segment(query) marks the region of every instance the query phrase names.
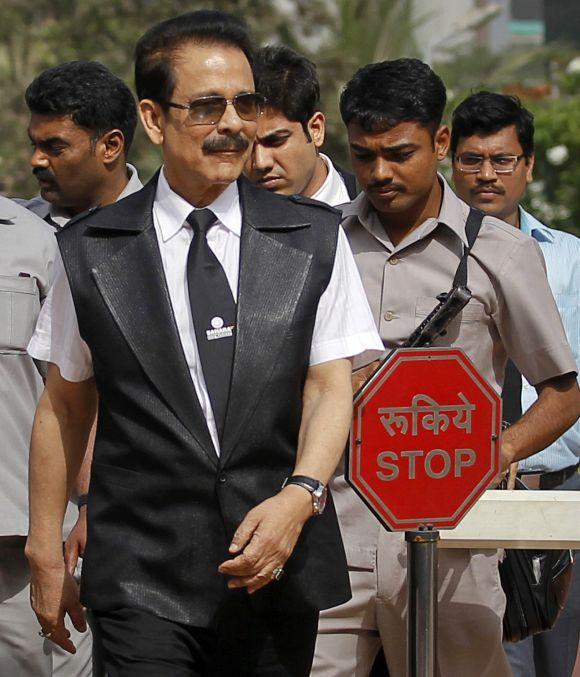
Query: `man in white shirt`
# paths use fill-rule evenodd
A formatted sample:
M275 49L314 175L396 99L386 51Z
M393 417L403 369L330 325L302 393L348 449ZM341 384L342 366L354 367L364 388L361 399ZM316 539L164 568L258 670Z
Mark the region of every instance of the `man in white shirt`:
M335 206L348 202L355 197L358 192L354 175L337 166L320 151L325 139L325 118L320 108L320 89L314 63L286 46L266 46L257 51L254 67L256 89L266 97L266 109L259 119L252 153L245 167L245 173L255 184L274 192L285 195L299 194Z
M201 10L154 25L136 47L136 80L142 122L151 141L162 148L165 166L143 190L114 205L87 215L58 234L66 275L58 272L28 351L51 364L34 427L31 454L31 525L27 551L33 573L32 601L44 634L68 651L74 650L63 621L66 613L79 630L85 625L77 588L64 567L57 538L64 498L81 462L98 394L99 415L88 507L88 536L81 599L95 614L106 667L111 675L208 674L229 675L309 675L319 609L345 600L349 593L344 554L332 501L325 507L326 485L345 445L351 417L350 357L368 349L383 352L354 263L334 210L298 198L288 199L257 189L239 177L249 153L263 99L255 93L251 68L252 50L244 25L226 13Z

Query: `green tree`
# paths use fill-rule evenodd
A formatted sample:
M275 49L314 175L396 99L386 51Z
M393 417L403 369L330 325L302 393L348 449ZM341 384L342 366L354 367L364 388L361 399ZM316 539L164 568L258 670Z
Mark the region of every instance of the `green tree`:
M24 101L24 89L36 75L46 68L68 60L95 60L101 62L132 86L133 80L132 54L137 39L152 24L183 12L201 8L214 8L232 12L245 18L259 42L273 42L283 39L298 47L301 40L306 41L328 21L328 8L325 0L292 0L283 6L271 0L210 0L187 2L179 0L62 0L4 0L0 12L0 88L3 93L3 106L0 112L0 191L8 195L31 196L38 190L30 171L29 162L30 151L26 131L29 116ZM159 154L146 140L139 128L129 159L139 167L144 178L148 178L159 163Z
M338 102L341 90L357 69L369 63L406 56L420 57L420 51L414 37L415 29L427 16L417 19L414 0L339 0L336 4L336 11L330 27L330 38L312 56L318 65L324 111L327 119L327 139L325 148L338 162L348 165L349 161L343 125L339 113Z

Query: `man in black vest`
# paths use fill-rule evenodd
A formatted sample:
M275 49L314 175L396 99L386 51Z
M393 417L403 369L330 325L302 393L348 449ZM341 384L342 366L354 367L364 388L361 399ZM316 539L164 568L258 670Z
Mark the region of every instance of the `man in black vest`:
M356 196L358 192L354 175L335 164L320 150L325 140L325 118L320 106L320 90L315 64L286 46L265 46L258 50L254 65L255 88L266 97L266 108L257 125L257 132L252 153L245 168L246 175L255 183L273 192L286 195L299 194L334 206L348 202Z
M289 199L260 190L239 177L250 150L263 100L254 90L251 67L252 49L244 26L228 14L201 10L154 25L136 47L136 83L142 122L151 141L162 148L165 166L143 190L115 204L82 216L58 234L63 264L45 304L29 350L50 362L46 387L36 416L31 453L31 522L27 551L32 570L32 600L43 634L70 652L74 650L63 621L66 613L80 630L85 624L76 586L63 565L59 527L71 480L78 471L98 396L98 424L88 506L88 536L81 589L82 603L93 610L109 677L145 675L307 675L310 669L319 609L343 602L349 595L345 559L331 499L324 510L325 486L343 449L351 417L350 357L366 349L381 349L348 246L334 210L301 198Z

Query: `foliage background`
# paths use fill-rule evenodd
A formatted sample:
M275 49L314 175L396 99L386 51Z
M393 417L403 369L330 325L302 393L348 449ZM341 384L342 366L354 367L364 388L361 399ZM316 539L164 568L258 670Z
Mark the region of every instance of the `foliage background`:
M339 90L357 68L368 62L403 56L423 56L416 39L417 19L416 0L209 0L202 3L168 0L4 0L0 9L0 89L3 98L0 113L0 191L7 195L29 197L38 191L29 167L30 149L26 131L28 116L23 96L27 84L43 69L67 60L88 59L99 60L132 86L132 49L139 36L152 24L167 17L198 8L218 8L244 16L260 44L283 42L309 56L318 66L327 123L326 151L342 164L349 164L337 103ZM450 91L448 112L469 92L483 88L517 93L536 116L536 178L528 196L528 203L537 216L550 225L580 234L580 54L561 44L532 48L514 48L494 55L474 48L471 43L450 50L443 62L433 64ZM139 130L129 160L137 165L143 178L149 178L161 159ZM550 162L550 148L559 147L556 164Z

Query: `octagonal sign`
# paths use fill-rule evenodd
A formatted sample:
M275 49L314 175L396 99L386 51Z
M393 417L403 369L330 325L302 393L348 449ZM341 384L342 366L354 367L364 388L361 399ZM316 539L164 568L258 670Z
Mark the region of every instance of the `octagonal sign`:
M499 470L499 457L501 422L501 399L477 370L462 350L446 348L396 349L355 396L354 415L346 473L347 481L388 530L411 530L430 525L437 529L447 529L455 527L484 491Z

